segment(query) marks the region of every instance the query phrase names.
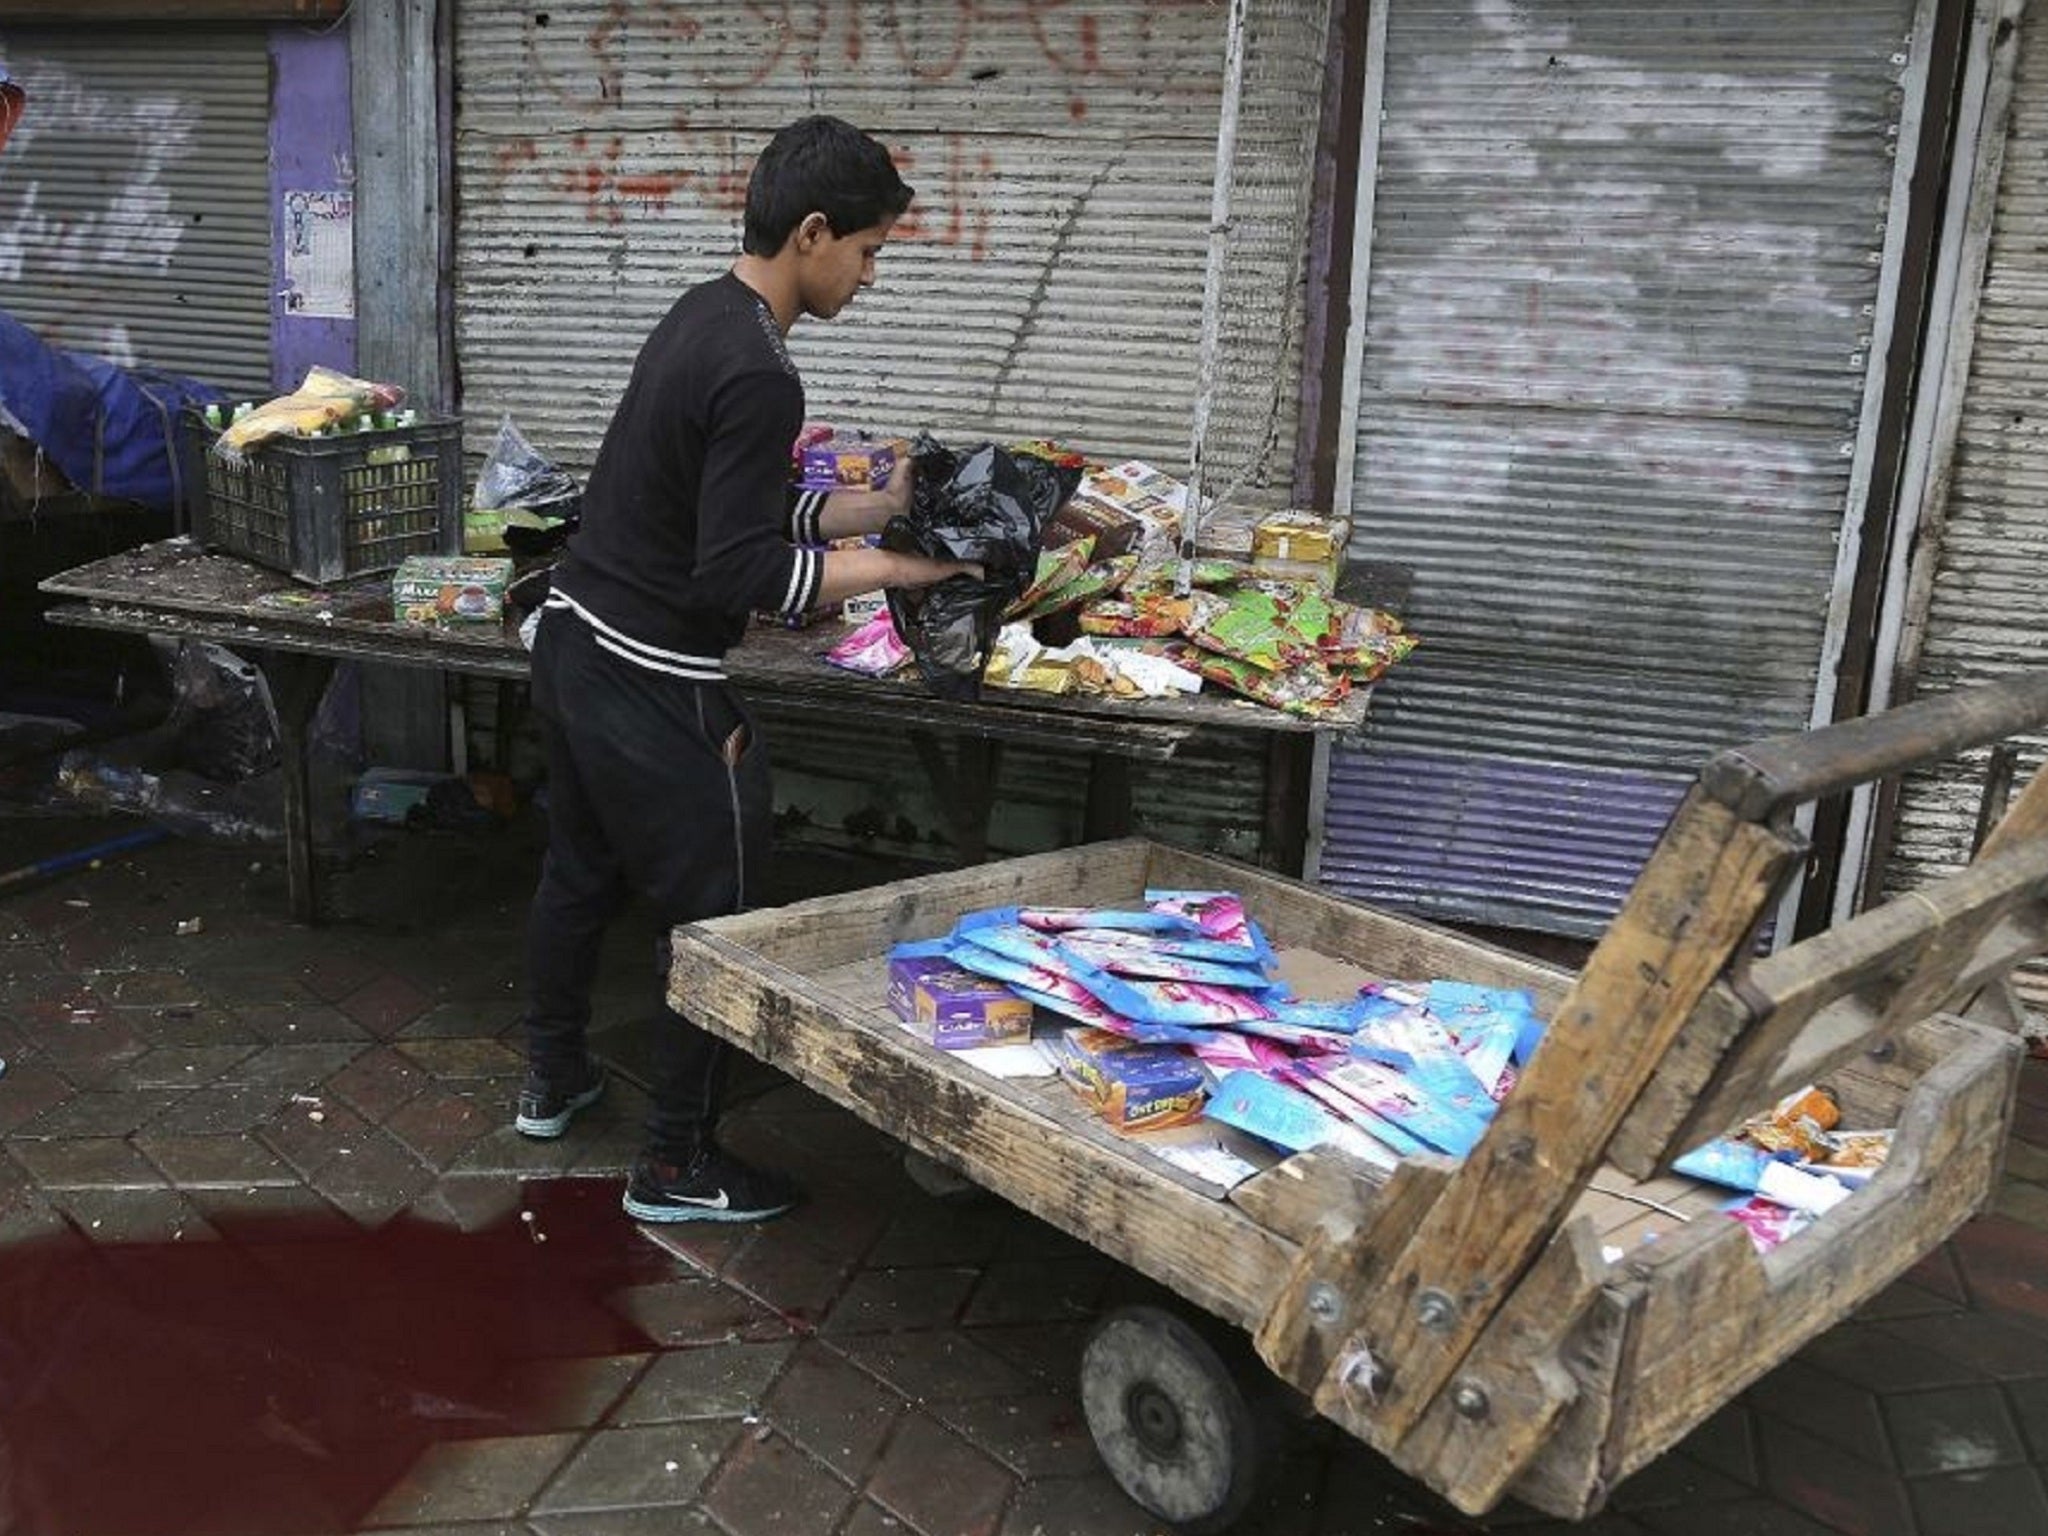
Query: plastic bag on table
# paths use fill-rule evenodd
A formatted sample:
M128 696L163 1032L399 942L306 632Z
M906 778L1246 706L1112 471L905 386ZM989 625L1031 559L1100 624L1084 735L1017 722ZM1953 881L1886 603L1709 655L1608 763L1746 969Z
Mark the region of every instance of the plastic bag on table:
M1005 611L1019 598L1034 577L1042 529L1078 484L1078 471L1028 454L1017 454L988 443L959 455L922 436L912 455L913 486L909 511L891 521L881 537L884 548L944 559L981 563L985 577L955 576L920 591L892 589L886 594L897 632L908 646L928 687L943 698L975 699Z
M486 553L502 547L522 557L541 555L562 544L581 518L581 490L573 475L539 453L506 413L481 467L465 517L465 550Z

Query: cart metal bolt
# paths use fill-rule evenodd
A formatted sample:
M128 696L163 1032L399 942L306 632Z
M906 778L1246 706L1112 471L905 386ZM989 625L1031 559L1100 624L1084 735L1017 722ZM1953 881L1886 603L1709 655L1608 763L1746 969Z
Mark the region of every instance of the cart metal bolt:
M1468 1419L1476 1420L1485 1418L1490 1410L1490 1400L1484 1389L1474 1382L1468 1380L1457 1383L1452 1392L1452 1406L1459 1415Z
M1319 1323L1327 1324L1336 1321L1341 1309L1341 1301L1336 1288L1328 1282L1316 1282L1308 1289L1307 1308L1311 1316Z
M1417 1300L1417 1317L1423 1327L1436 1332L1447 1332L1456 1326L1459 1310L1452 1298L1440 1290L1428 1289L1420 1293Z

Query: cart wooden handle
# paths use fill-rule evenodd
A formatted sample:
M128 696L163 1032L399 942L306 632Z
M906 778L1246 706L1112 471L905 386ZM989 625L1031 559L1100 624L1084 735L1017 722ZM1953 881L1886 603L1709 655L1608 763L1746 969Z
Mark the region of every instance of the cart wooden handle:
M1645 1178L1671 1157L1889 1034L1957 1005L2020 959L2048 948L2048 777L2036 778L1967 871L1752 964L1759 929L1808 851L1791 815L1799 804L2048 723L2048 671L1716 757L1680 806L1615 920L1551 1022L1544 1042L1478 1148L1458 1168L1404 1163L1362 1221L1326 1224L1311 1235L1256 1343L1275 1372L1312 1392L1319 1410L1441 1488L1470 1477L1476 1431L1501 1487L1534 1451L1570 1394L1531 1344L1561 1338L1600 1285L1599 1261L1578 1232L1552 1248L1566 1214L1604 1160Z

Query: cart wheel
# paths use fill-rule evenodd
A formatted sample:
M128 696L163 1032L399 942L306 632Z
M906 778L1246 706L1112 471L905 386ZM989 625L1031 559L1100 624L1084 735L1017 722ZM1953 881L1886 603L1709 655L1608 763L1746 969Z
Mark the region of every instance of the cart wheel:
M1261 1458L1257 1425L1250 1405L1217 1351L1184 1320L1155 1306L1128 1306L1099 1321L1085 1347L1079 1376L1083 1409L1098 1452L1123 1491L1150 1512L1191 1536L1222 1532L1244 1513L1254 1494Z

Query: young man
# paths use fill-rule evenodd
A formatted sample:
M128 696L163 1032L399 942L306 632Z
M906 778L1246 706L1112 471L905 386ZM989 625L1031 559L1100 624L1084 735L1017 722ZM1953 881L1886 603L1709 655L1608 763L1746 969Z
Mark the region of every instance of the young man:
M555 1138L604 1090L604 1073L585 1053L591 989L603 932L631 890L641 891L667 927L742 909L768 851L771 799L767 756L721 664L756 609L794 615L866 590L927 585L968 567L878 550L820 551L807 545L879 528L905 504L911 476L906 465L886 490L791 496L790 452L805 415L803 389L782 339L802 316L833 317L875 279L875 258L912 196L881 144L833 117L810 117L781 130L762 153L748 186L742 255L727 274L687 291L646 340L587 482L580 530L557 569L533 648L534 702L548 729L549 844L528 930L528 1075L515 1126L528 1137ZM713 1140L727 1048L664 1004L646 1146L626 1185L624 1209L640 1221L753 1220L781 1213L797 1198L788 1180L737 1161Z

